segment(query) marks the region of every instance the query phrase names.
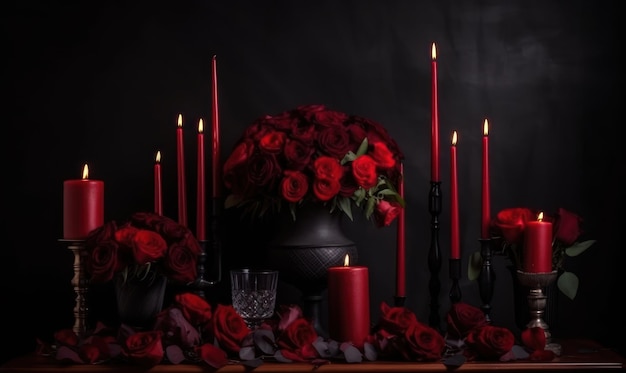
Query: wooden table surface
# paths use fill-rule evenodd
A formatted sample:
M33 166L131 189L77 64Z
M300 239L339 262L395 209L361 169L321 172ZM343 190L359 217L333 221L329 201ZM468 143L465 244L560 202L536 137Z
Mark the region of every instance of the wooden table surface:
M593 341L581 339L555 341L562 345L562 352L561 356L550 362L515 361L511 362L469 362L454 370L461 372L499 372L503 371L512 372L550 372L554 371L569 372L589 372L606 371L619 372L626 371L626 358L611 350L604 348ZM331 373L354 372L383 372L387 373L400 372L450 372L441 362L401 362L377 361L350 364L335 362L316 368L312 365L305 363L273 363L267 362L254 369L252 372L267 373L308 372ZM112 364L87 365L71 364L63 364L49 357L38 356L32 354L13 359L0 367L0 372L14 373L25 372L88 373L111 372L132 373L147 372L141 368L128 365ZM189 364L171 365L158 365L147 371L151 373L185 373L216 372L211 367L204 365L193 365ZM221 368L217 372L241 373L250 372L241 364L233 364Z

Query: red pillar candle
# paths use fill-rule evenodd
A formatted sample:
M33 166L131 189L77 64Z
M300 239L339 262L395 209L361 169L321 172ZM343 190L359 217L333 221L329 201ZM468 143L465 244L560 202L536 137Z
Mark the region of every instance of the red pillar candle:
M344 266L337 266L328 268L328 286L329 334L330 338L339 342L351 342L358 348L363 347L365 339L368 335L370 330L369 295L369 281L368 268L364 266L349 266L349 258L347 254Z
M437 69L437 62L436 60L437 56L435 43L432 43L431 54L432 58L431 65L431 90L431 157L431 181L439 182L439 134L438 111Z
M197 216L196 221L197 225L196 232L196 238L199 240L206 240L206 223L205 219L206 215L205 190L205 174L204 170L205 166L204 161L205 156L204 153L204 137L203 130L204 132L203 120L199 118L197 144L197 195Z
M212 197L216 198L220 196L221 177L220 172L221 171L220 164L219 123L218 101L217 78L216 56L214 55L212 59L212 140L211 144L212 166Z
M524 271L534 273L552 272L552 223L543 221L543 212L540 212L536 221L531 221L527 222L524 232L524 250L523 254L524 260Z
M155 213L159 215L163 215L162 194L162 188L161 165L161 155L160 151L157 151L155 159L154 170L154 209Z
M104 224L104 183L100 180L92 180L88 179L88 167L85 163L83 170L83 174L82 179L70 180L64 181L63 190L63 238L70 240L80 240L85 239L90 231Z
M405 245L405 210L403 207L397 217L397 241L396 264L397 265L396 272L396 297L405 297L406 293L406 288ZM400 165L400 175L398 183L398 192L401 197L404 198L404 167L402 162Z
M450 151L451 167L451 185L450 189L451 197L451 204L450 202L451 210L451 246L450 259L460 259L460 249L459 226L459 217L458 194L457 169L457 152L456 148L457 140L457 132L453 131Z
M481 239L488 239L490 235L489 231L490 223L490 196L489 173L488 136L488 120L485 118L483 126L482 151L482 187L481 191L482 199L482 210L481 233Z
M182 113L178 115L177 129L177 175L178 197L178 218L180 225L187 226L186 196L185 166L184 157L183 127Z

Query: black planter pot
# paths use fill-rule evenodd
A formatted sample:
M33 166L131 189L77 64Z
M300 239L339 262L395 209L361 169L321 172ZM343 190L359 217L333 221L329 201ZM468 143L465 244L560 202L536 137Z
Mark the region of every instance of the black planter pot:
M322 299L322 293L327 287L327 271L330 266L343 266L346 254L350 256L350 265L358 263L358 255L355 243L345 236L341 226L342 212L330 213L328 207L312 205L297 210L295 222L289 213L281 217L279 229L275 239L270 242L268 249L268 259L274 268L279 270L281 280L292 285L302 292L303 310L304 314L312 319L318 334L327 336L320 323L320 303Z

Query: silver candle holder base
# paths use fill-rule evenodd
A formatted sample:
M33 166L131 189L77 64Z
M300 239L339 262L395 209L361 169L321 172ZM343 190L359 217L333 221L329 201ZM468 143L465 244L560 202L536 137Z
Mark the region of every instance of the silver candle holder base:
M71 240L61 239L59 241L72 251L74 257L73 268L74 274L71 282L76 296L75 301L75 305L73 310L74 318L73 331L80 337L85 336L87 329L87 324L88 308L86 299L89 281L86 274L86 259L87 253L84 240Z
M522 285L530 289L527 297L529 306L530 320L525 327L529 328L538 327L543 328L546 339L546 350L552 350L558 356L561 352L561 345L552 342L552 337L548 325L543 318L545 311L547 301L547 297L542 290L555 281L558 274L556 270L551 272L535 273L517 270L517 275L518 279Z

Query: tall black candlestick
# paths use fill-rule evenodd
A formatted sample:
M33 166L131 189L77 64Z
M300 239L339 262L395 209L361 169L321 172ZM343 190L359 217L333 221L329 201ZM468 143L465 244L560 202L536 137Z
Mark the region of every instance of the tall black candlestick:
M492 266L492 256L491 239L481 239L479 240L481 248L482 266L478 279L479 291L482 303L481 308L485 315L488 322L491 322L490 312L492 308L491 303L494 291L495 272Z
M195 289L195 293L206 299L205 289L209 287L217 285L221 281L222 275L222 254L220 237L218 233L220 229L221 208L223 201L219 198L213 198L211 211L209 233L208 240L199 241L202 250L198 261L197 270L197 275L196 280L190 285Z
M449 259L449 276L452 282L450 291L449 296L452 304L457 303L461 300L462 294L459 285L459 280L461 276L461 259Z
M438 330L440 329L439 300L439 296L441 285L439 277L440 268L442 263L441 252L439 244L439 215L441 211L441 181L431 181L431 186L429 194L429 211L431 215L431 238L428 256L428 266L430 273L429 287L430 299L430 308L429 325Z

